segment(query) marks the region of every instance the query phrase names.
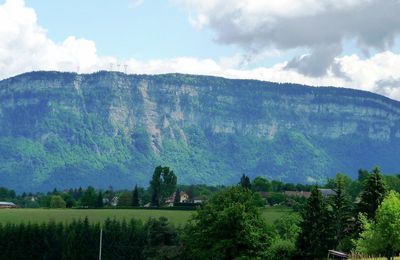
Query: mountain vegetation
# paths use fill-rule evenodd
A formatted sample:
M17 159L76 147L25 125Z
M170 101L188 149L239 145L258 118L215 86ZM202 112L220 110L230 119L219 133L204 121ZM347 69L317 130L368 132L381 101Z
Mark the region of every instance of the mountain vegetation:
M250 80L232 80L214 77L171 74L150 76L146 75L127 75L120 72L103 72L84 74L53 72L31 72L0 81L0 185L19 191L39 191L89 185L104 189L111 185L118 188L132 188L135 184L148 185L154 165L168 165L178 173L183 184L200 183L215 185L237 183L238 177L245 174L252 178L257 176L289 182L322 182L340 172L353 174L361 167L371 168L379 164L385 172L398 172L397 160L400 156L400 103L375 94L355 90L327 87L322 88L288 84L280 84Z

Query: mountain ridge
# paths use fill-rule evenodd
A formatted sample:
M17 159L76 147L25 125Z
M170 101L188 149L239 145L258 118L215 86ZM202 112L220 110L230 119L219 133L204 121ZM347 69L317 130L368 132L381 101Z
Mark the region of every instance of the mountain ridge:
M48 189L91 184L102 187L113 185L117 187L129 187L137 183L144 185L148 183L154 166L159 164L168 165L176 171L181 181L187 183L229 184L235 182L242 173L299 182L321 180L339 171L354 175L357 168L381 165L385 171L397 172L396 158L400 153L400 102L369 92L351 89L328 87L312 87L287 83L276 83L253 80L224 79L220 77L179 74L143 75L127 75L120 72L100 72L89 74L81 74L62 72L29 72L0 81L0 144L3 148L0 154L0 182L17 189Z

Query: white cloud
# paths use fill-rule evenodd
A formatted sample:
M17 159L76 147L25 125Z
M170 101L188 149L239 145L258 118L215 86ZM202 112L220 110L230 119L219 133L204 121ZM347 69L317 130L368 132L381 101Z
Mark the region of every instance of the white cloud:
M133 9L141 6L144 2L144 0L131 0L130 5L129 3L129 8Z
M366 52L371 48L381 50L386 50L390 48L400 33L400 0L394 0L289 0L269 1L251 0L170 0L173 2L184 7L189 13L189 19L191 23L200 28L207 27L215 31L216 41L223 44L235 44L251 52L262 51L271 47L286 50L297 48L307 48L311 51L305 58L295 57L287 69L295 69L303 74L317 77L326 73L336 57L342 54L343 41L356 40L359 48Z
M33 70L47 70L76 71L79 66L81 72L87 73L110 68L110 63L114 65L114 69L124 70L123 66L116 67L116 64L128 64L128 72L139 74L155 74L176 72L183 73L211 75L235 78L255 79L278 82L289 82L312 85L326 85L357 88L379 93L400 101L400 54L388 51L383 51L368 58L353 55L341 56L334 58L333 64L323 76L308 76L294 70L287 70L289 62L282 62L269 67L261 67L250 69L240 69L246 62L248 54L238 54L231 57L225 57L218 60L208 59L198 59L194 57L179 57L171 59L159 59L144 61L135 59L119 60L113 57L105 57L97 55L95 43L90 40L70 36L61 43L57 43L48 38L45 30L38 25L35 10L26 7L23 0L7 0L0 8L0 78L5 78ZM261 58L280 55L280 50L275 49L268 52L263 52ZM304 12L316 12L324 7L317 5L313 10L304 10ZM301 6L294 6L291 15L293 17ZM347 0L349 5L360 2ZM216 5L221 1L215 0L212 2ZM261 8L256 5L250 8L256 9Z
M0 5L0 77L3 78L10 75L14 75L22 72L34 70L59 70L74 71L79 67L84 71L90 71L94 70L96 65L103 60L115 59L105 57L100 59L96 53L95 43L92 41L71 36L61 43L56 43L48 38L45 30L38 25L35 11L31 8L26 7L23 0L8 0L2 5Z

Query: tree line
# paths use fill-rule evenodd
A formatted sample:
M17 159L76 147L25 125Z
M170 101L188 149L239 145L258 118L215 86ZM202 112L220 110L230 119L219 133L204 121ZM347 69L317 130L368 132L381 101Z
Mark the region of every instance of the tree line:
M400 195L385 182L384 177L377 166L370 172L364 170L359 172L359 178L355 184L341 173L327 183L335 193L329 196L324 196L318 186L312 186L310 197L306 199L299 213L287 214L272 224L268 224L262 215L258 204L259 194L254 188L255 181L243 175L238 185L224 188L214 193L209 200L198 208L188 223L181 227L172 227L165 218L151 219L144 223L136 220L126 221L107 220L102 226L103 230L104 259L280 259L324 259L329 249L335 249L349 253L357 253L367 255L384 255L389 259L400 252ZM98 254L100 224L91 224L87 219L66 224L56 223L40 224L12 224L0 225L0 259L20 259L28 257L32 259L95 259ZM359 185L359 194L353 198L351 193L353 185ZM163 169L159 169L157 176L162 176ZM162 192L157 190L161 197Z

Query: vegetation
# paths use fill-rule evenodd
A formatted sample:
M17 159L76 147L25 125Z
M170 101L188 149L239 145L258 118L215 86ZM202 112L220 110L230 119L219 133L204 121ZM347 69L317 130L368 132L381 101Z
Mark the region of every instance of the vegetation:
M396 110L398 103L379 96L353 90L329 88L313 88L292 84L283 84L246 80L233 80L211 77L172 74L151 76L103 72L78 76L73 73L47 72L33 72L0 81L2 115L0 121L0 184L15 190L19 193L25 191L39 192L90 185L105 190L110 185L119 190L148 185L153 165L168 165L178 173L183 183L205 183L212 185L237 183L243 172L253 179L257 176L289 182L304 182L308 177L321 183L337 172L355 173L360 165L371 167L371 161L380 162L383 168L390 173L396 171L400 144L399 139L382 140L369 137L369 129L376 129L378 138L381 129L390 129L395 132L396 123L389 123L385 114L397 119ZM153 126L145 124L130 124L139 120L146 112L148 101L157 105L152 113L155 119L168 125L158 138L153 137ZM362 111L377 111L377 117L355 116L347 112L353 108ZM147 86L148 98L143 97L139 89L140 83ZM124 115L111 108L117 108L128 113L130 120L125 120ZM165 111L175 112L178 108L180 112L164 118ZM70 91L80 81L80 91ZM350 122L341 129L336 129L343 121ZM277 125L260 122L282 122ZM357 128L357 134L352 134L353 126Z
M208 202L195 213L186 229L184 241L192 259L213 259L256 258L266 258L266 250L272 241L271 232L262 217L258 209L254 203L253 196L251 191L242 187L232 187L218 193Z
M131 191L126 190L114 191L111 186L106 190L97 190L92 187L75 189L61 192L55 189L47 194L27 194L17 195L11 190L0 188L0 195L3 200L24 202L26 207L38 205L49 208L64 208L64 209L14 209L2 211L0 217L1 228L5 227L4 232L24 230L10 236L22 236L26 229L40 236L45 240L48 233L56 239L53 244L65 258L74 259L77 253L71 249L70 243L75 247L80 247L67 239L56 240L59 231L65 238L76 236L78 241L94 236L99 226L108 225L113 227L114 231L108 230L107 235L111 241L119 241L115 236L122 236L121 241L130 241L128 246L122 242L122 248L131 247L137 259L246 259L250 258L273 259L324 259L329 248L355 254L384 255L389 259L400 252L400 225L397 220L400 219L400 195L396 192L398 176L383 176L376 166L371 172L360 170L358 179L353 181L345 175L338 173L334 179L328 179L323 189L313 186L285 183L260 177L251 181L248 176L243 175L238 185L230 187L210 187L203 185L176 185L177 178L169 168L160 166L155 169L150 187L146 189L137 186ZM164 206L167 194L174 194L177 201L182 193L191 201L195 198L207 198L200 204L186 203L184 207L176 201L177 206L169 208ZM119 248L119 242L112 246L113 250L106 253L115 258L126 258L127 251ZM138 209L154 199L155 189L160 194L158 207ZM124 233L131 217L135 223L130 232L135 235L128 239L129 235ZM85 233L73 231L74 224L80 226ZM94 251L88 253L87 257L93 258ZM65 209L66 207L76 207L85 209ZM123 207L136 209L109 209ZM11 237L11 239L27 239L22 237ZM168 223L179 225L177 229ZM196 212L182 209L192 209L196 208ZM12 250L4 253L14 255ZM7 244L0 241L0 246ZM29 246L35 248L35 244Z

